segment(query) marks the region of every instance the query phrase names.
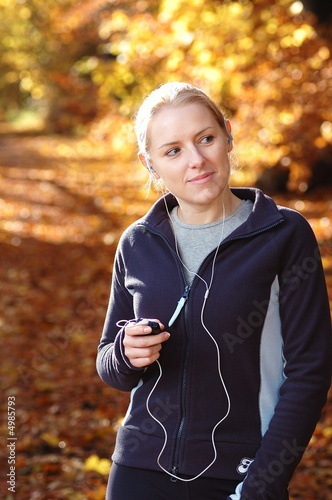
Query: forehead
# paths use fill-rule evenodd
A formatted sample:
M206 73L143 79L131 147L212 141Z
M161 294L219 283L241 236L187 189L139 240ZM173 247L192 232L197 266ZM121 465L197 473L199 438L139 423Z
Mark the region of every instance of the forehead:
M150 144L160 140L163 142L165 138L174 140L186 135L195 134L207 127L220 127L214 114L208 107L201 103L187 103L179 105L171 105L169 104L162 106L152 118L148 128L148 136Z

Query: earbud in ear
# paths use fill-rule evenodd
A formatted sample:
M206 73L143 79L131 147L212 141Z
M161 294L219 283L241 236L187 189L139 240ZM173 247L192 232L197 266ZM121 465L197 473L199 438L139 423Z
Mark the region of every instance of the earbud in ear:
M140 154L139 157L144 166L146 167L150 175L154 177L155 179L159 179L159 177L158 173L154 170L152 166L149 158L147 154Z
M225 125L225 129L228 137L228 141L231 142L233 141L233 137L231 133L231 125L229 121L230 120L224 120Z
M145 159L146 167L150 174L152 175L156 172L153 169L149 159L147 155L144 155Z

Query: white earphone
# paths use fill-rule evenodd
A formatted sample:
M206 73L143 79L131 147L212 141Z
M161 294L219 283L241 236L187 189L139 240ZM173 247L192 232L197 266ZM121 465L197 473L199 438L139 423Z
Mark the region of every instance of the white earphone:
M152 166L149 158L147 154L148 153L143 154L143 155L145 162L145 166L147 169L150 175L156 179L159 179L159 177L158 173L154 170Z
M146 167L150 174L153 175L155 171L153 169L149 159L147 155L145 154L144 156L146 164Z
M228 137L228 141L231 142L233 141L233 137L231 133L231 125L229 120L225 119L224 122L225 126L225 130L227 134Z
M190 482L195 480L200 477L214 464L217 459L217 450L215 440L215 433L220 424L226 420L231 410L231 400L223 377L221 363L221 356L219 347L217 342L207 327L204 320L205 307L214 278L214 274L217 255L221 244L223 240L225 215L225 207L223 201L223 223L221 236L213 258L210 281L208 284L199 274L188 269L182 260L178 249L176 237L175 238L177 256L184 267L202 281L205 285L206 289L202 305L200 317L201 325L215 345L217 358L217 369L222 388L223 388L227 401L227 408L225 413L214 426L211 432L211 444L213 451L213 457L211 462L198 474L190 479L182 478L168 471L161 463L161 458L167 444L168 438L168 434L166 429L162 422L155 417L150 409L150 399L160 380L163 374L161 363L157 360L156 360L159 370L159 374L157 379L146 400L146 409L152 419L162 428L164 435L164 442L157 459L158 466L168 475L173 479L185 482ZM170 215L166 200L164 195L164 200L166 211L171 222Z

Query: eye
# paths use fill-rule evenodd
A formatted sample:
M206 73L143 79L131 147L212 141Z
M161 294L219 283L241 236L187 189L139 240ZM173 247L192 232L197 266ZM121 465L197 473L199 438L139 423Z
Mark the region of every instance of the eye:
M174 156L179 153L180 149L181 148L173 148L169 150L165 153L165 155L170 157Z
M203 144L209 144L214 141L214 136L212 135L207 135L202 138L200 142Z

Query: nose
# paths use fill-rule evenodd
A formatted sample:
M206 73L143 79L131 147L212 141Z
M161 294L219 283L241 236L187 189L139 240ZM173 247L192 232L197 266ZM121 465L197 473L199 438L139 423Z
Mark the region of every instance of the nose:
M194 168L201 167L204 163L204 158L196 146L194 146L189 150L188 157L188 165L190 168Z

